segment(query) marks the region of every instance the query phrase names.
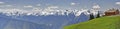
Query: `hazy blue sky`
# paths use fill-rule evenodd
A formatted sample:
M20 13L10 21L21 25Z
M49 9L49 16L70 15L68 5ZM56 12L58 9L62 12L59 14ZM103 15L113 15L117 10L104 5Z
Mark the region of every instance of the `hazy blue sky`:
M69 9L67 8L74 9L83 9L81 8L91 9L94 4L98 4L99 5L101 10L107 9L110 8L120 8L120 0L0 0L0 8L18 8L22 9L26 8L30 9L28 8L33 8L37 7L44 8L51 7L63 9ZM116 5L116 3L117 3L117 4Z

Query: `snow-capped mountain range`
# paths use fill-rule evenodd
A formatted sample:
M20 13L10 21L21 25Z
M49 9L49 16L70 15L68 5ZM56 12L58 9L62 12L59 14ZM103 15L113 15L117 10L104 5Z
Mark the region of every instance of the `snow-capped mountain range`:
M15 9L4 9L6 10L0 9L0 13L1 13L8 16L14 16L27 15L27 16L31 15L38 16L42 16L55 15L68 15L72 13L76 16L82 15L80 14L83 13L87 15L89 15L91 13L95 14L93 15L97 14L97 11L93 10L82 9L80 10L57 10L49 9L41 10L37 9L33 10L27 10ZM89 11L91 12L88 12Z

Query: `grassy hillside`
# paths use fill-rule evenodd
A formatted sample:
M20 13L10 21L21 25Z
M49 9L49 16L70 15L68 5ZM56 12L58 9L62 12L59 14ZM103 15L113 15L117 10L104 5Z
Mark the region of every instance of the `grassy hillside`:
M64 29L120 29L120 16L106 16L108 17L103 17L94 19L89 21L80 23L67 26L64 27Z

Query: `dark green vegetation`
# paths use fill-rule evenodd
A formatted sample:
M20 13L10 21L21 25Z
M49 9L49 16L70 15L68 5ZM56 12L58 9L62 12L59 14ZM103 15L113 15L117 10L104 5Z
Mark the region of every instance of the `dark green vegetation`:
M94 15L92 14L90 14L90 19L88 20L90 20L94 19Z
M64 27L64 29L120 29L120 16L105 16L107 17L102 17L93 19L89 21L80 23L67 26Z
M100 16L100 14L99 11L96 18L99 18Z

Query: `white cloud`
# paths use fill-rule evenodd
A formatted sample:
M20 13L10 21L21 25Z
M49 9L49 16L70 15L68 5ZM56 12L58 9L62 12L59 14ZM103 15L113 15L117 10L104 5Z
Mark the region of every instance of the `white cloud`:
M0 4L4 4L4 2L0 2Z
M13 5L6 5L7 7L11 7Z
M34 6L29 5L27 5L23 7L27 8L32 8Z
M91 8L100 8L100 6L99 5L95 5Z
M55 8L60 8L57 6L49 6L48 9Z
M120 2L116 2L117 5L120 5Z
M70 5L75 5L77 4L72 2Z
M37 4L36 6L41 6L41 4Z
M1 5L0 7L14 7L11 5Z

